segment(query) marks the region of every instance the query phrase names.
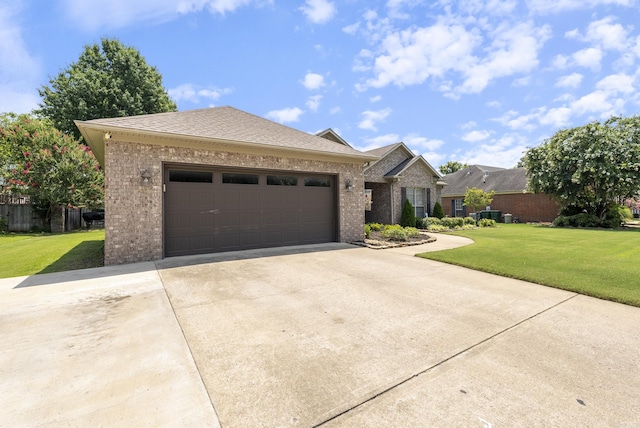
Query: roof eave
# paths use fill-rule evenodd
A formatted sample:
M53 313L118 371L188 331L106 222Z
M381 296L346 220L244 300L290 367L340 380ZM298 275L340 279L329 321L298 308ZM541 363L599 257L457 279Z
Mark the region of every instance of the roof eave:
M347 160L351 163L363 163L378 160L378 157L364 153L343 153L309 149L305 149L282 146L274 146L266 144L251 142L220 139L138 129L76 120L74 122L91 148L100 164L104 167L104 141L118 135L136 135L143 138L147 144L163 145L158 143L158 139L176 141L183 141L189 143L205 143L209 149L221 149L233 152L233 147L240 148L253 152L267 151L272 152L277 152L290 155L299 155L296 157L327 158L337 160Z

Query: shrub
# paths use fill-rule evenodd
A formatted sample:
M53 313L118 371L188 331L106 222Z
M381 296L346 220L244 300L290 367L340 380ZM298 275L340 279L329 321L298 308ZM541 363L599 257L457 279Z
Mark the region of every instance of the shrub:
M427 226L430 227L434 225L442 225L442 221L440 218L434 217L429 217L427 220Z
M399 241L407 241L407 234L403 227L399 225L388 225L382 230L382 234L385 239Z
M384 227L382 224L378 223L370 223L368 224L369 226L371 231L380 231L385 228Z
M481 219L478 224L480 228L485 227L496 227L496 221L492 219Z
M609 210L606 215L604 220L601 222L601 226L607 228L613 228L620 227L624 222L625 218L625 214L624 207L619 205L613 205Z
M404 230L407 235L408 238L415 238L420 236L420 232L417 228L411 227L405 227Z
M371 229L370 225L366 224L365 223L364 228L365 238L370 238L371 230Z
M454 228L459 227L461 228L464 224L464 219L460 217L446 217L442 219L442 225L449 227L451 229L456 229Z
M463 224L466 225L471 225L475 226L476 224L476 222L474 218L470 217L465 217L463 220Z
M435 224L429 226L428 230L432 232L443 232L451 230L447 227L439 224Z
M420 229L424 229L428 228L428 218L416 218L416 228Z
M568 216L560 215L553 220L552 224L556 227L564 227L569 226Z
M403 206L400 225L404 227L414 227L416 223L415 210L413 206L409 200L406 198Z
M444 212L442 207L440 203L438 202L436 202L434 206L433 213L433 217L435 217L439 219L442 219L444 216Z
M576 215L568 217L569 225L576 227L596 227L600 224L599 218L595 215L585 213L581 213Z

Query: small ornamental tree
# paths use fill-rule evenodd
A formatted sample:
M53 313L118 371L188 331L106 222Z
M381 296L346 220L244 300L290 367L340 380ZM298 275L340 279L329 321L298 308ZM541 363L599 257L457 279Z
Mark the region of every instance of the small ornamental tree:
M463 205L469 207L471 211L476 213L476 224L478 220L478 211L487 206L491 204L495 191L490 192L488 193L480 189L474 187L466 190L465 196L464 200Z
M416 225L415 209L409 200L405 199L403 206L401 217L401 226L406 227L415 227Z
M61 206L72 207L98 207L103 205L104 177L99 165L89 147L79 143L70 136L66 135L54 128L48 120L36 119L27 115L9 115L0 116L0 175L1 179L12 193L30 196L34 209L42 216L44 227L49 228L52 212Z
M433 212L433 216L437 218L442 219L444 216L444 212L442 206L439 202L436 202L434 206Z

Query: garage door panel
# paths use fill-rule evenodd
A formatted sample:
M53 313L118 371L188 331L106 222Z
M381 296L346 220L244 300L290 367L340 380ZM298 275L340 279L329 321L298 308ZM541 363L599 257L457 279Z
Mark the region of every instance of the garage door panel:
M319 183L333 182L334 178L316 177L305 174L281 174L268 185L267 173L254 172L242 173L230 179L251 175L259 176L259 184L222 183L220 176L233 177L233 172L221 174L212 169L208 175L216 178L209 183L197 182L166 182L165 205L165 255L170 256L312 243L331 242L336 239L336 228L335 187L304 186L304 182ZM183 175L189 179L189 173Z

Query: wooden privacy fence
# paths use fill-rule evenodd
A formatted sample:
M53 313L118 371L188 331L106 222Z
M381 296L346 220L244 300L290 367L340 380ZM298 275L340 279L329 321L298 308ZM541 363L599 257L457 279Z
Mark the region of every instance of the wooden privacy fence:
M0 218L5 222L0 221L0 226L4 223L5 231L12 232L28 232L36 228L41 229L43 226L41 219L34 211L31 206L29 197L0 194ZM64 227L63 231L56 228L56 232L76 230L86 226L82 218L83 209L69 209L65 208L63 221Z

